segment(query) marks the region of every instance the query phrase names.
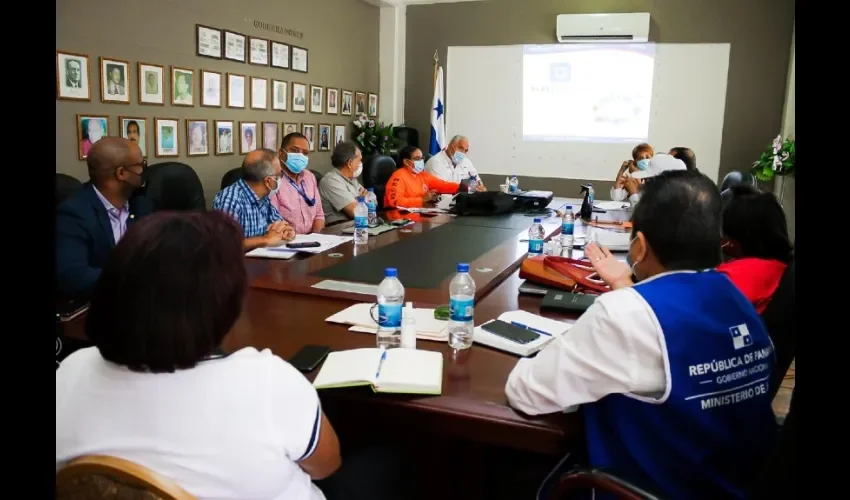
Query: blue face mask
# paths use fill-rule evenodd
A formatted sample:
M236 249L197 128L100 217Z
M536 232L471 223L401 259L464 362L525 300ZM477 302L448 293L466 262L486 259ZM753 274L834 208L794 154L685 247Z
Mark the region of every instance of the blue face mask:
M454 155L453 153L452 159L455 164L461 164L466 157L466 156L463 152L459 151L455 151Z
M646 159L640 159L636 164L639 170L645 171L648 167L650 162L650 160Z
M422 172L423 171L425 167L425 163L423 159L419 159L414 161L414 172L418 174Z
M286 167L294 174L299 174L307 168L309 159L308 157L301 153L287 152L287 158L285 162Z

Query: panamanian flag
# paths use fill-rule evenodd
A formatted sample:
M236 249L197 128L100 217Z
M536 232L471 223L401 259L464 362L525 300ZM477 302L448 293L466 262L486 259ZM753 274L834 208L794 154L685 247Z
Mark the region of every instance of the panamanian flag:
M429 151L430 156L436 154L443 150L446 145L446 131L445 126L444 103L443 80L443 69L439 66L433 96L431 114L431 127Z

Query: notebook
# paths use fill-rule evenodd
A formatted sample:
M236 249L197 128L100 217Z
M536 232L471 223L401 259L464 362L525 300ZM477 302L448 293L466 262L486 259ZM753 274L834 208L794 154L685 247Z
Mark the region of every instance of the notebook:
M524 311L517 310L515 311L508 311L500 315L498 319L505 322L517 324L532 328L536 331L545 332L550 335L542 334L535 340L526 344L520 344L486 331L481 328L484 323L475 327L473 335L473 342L523 357L531 356L543 348L556 337L561 335L568 331L572 324L550 319Z
M363 348L329 353L313 383L315 389L324 389L361 386L371 386L376 393L391 393L440 395L442 391L443 367L443 355L439 352L398 348L392 349L370 348Z

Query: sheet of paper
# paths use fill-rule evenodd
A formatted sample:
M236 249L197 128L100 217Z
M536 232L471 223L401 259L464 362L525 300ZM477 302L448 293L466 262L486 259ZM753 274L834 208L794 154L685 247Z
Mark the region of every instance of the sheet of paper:
M327 318L327 322L343 324L361 328L355 331L365 333L375 333L378 325L372 317L371 312L374 303L357 303ZM414 308L414 317L416 321L417 336L418 338L420 333L445 339L447 335L448 322L434 319L434 309L418 308Z
M313 288L344 292L371 296L373 297L377 295L378 285L367 284L363 283L339 281L333 280L324 280L311 286Z
M448 330L447 328L436 334L422 331L417 328L417 332L416 339L421 340L444 342L448 340ZM376 327L351 326L348 331L359 333L363 333L376 335Z
M246 257L278 259L283 259L287 260L293 258L297 253L296 251L287 249L284 247L273 247L271 248L258 248L251 251L246 254Z
M405 211L410 213L431 214L443 214L448 213L446 209L432 207L414 208L406 208L400 206L396 208L400 211Z
M594 207L599 209L606 210L624 210L630 208L630 202L616 201L594 201Z
M353 240L352 236L331 235L316 233L304 235L299 234L295 237L294 243L316 242L321 243L319 247L306 248L298 249L299 252L318 254L324 252L342 244Z
M327 357L313 383L314 387L335 387L349 385L359 382L366 382L373 383L379 366L382 350L375 348L365 348L334 352L330 352Z
M443 355L439 352L417 349L389 349L386 358L381 365L380 373L376 380L376 386L385 392L424 393L441 394L442 378Z
M626 252L629 250L629 243L631 239L631 233L626 231L618 231L595 227L586 227L583 234L575 238L574 247L583 247L586 242L586 232L589 230L595 233L599 244L607 248L611 251Z

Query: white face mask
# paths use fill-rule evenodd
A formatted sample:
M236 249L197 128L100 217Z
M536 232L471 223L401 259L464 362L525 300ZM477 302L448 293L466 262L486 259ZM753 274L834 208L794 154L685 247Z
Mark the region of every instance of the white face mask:
M362 174L363 166L362 162L360 162L357 167L353 174L353 177L356 178L360 176Z

